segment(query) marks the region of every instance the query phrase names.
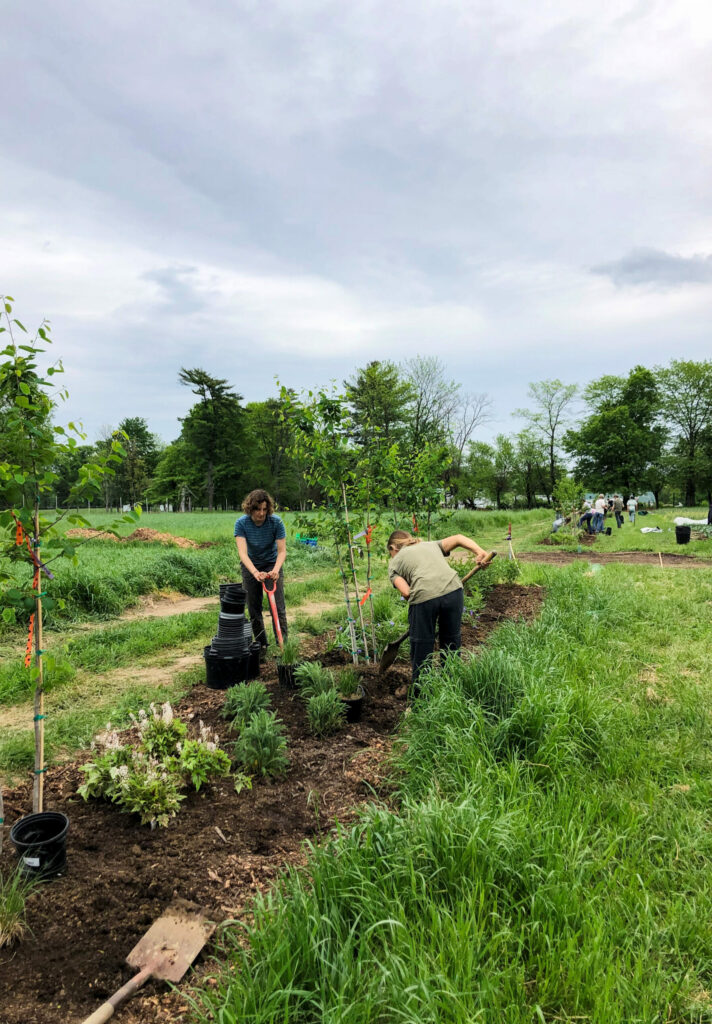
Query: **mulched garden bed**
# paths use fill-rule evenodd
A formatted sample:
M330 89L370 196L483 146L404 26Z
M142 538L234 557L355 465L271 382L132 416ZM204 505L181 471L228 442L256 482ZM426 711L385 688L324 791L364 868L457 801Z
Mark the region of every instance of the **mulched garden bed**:
M45 807L69 815L67 874L42 886L29 902L29 921L33 934L12 950L0 950L0 1024L51 1024L80 1021L129 978L124 957L175 895L197 902L216 920L240 917L251 895L268 888L285 865L304 862L303 842L327 831L336 819L343 823L355 818L358 806L376 794L388 798L384 762L405 703L395 697L395 690L410 678L408 668L399 662L382 678L374 667L360 669L368 697L361 721L324 740L316 740L308 731L304 705L295 692L278 687L274 663L266 664L261 676L271 693L272 705L286 726L290 767L285 778L272 782L255 780L252 790L236 794L229 778L189 796L170 826L153 831L107 804L75 796L83 776L77 767L91 755L47 772ZM543 597L542 588L503 584L493 588L479 617L463 628L463 647L475 648L502 619L534 618ZM181 996L151 982L118 1012L123 1024L155 1024L183 1019L187 1006ZM225 693L198 686L174 708L181 718L210 725L231 748L228 723L219 716ZM0 866L5 873L15 865L15 851L9 841L9 825L31 808L31 785L27 783L5 794L5 841ZM314 658L324 646L318 637L309 653ZM345 659L341 652L322 659L332 664ZM204 957L197 974L206 974L210 968Z

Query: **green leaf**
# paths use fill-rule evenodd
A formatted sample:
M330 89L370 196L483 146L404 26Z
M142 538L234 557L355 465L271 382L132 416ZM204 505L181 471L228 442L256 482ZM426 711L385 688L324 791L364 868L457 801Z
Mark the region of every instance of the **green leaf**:
M8 303L6 301L5 306L5 312L9 314L10 313L12 312L12 306Z
M14 319L13 322L25 333L27 333L27 331L23 324L17 319Z
M2 618L6 623L10 624L15 622L16 617L14 609L10 607L5 607L2 612Z

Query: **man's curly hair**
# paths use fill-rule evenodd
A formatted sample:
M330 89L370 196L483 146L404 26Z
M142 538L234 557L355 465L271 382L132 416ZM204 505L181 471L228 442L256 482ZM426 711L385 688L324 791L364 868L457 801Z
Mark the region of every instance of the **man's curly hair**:
M255 489L248 494L242 503L242 509L246 514L251 515L253 511L257 510L260 505L265 502L267 503L267 516L273 515L274 509L274 501L270 494L263 489Z

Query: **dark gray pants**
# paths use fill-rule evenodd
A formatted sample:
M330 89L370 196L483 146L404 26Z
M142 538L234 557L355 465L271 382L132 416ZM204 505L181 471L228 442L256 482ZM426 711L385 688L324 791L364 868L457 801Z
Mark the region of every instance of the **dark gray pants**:
M461 646L461 626L464 607L464 592L461 587L442 596L409 607L409 640L413 683L417 684L419 675L427 659L433 654L437 628L441 651L458 651Z
M262 582L256 579L242 566L242 583L247 595L247 610L251 622L254 640L266 647L268 642L263 619L263 606L268 596L264 592ZM277 581L274 595L277 608L279 622L283 638L287 638L287 622L284 591L283 569L280 569L279 577ZM272 581L267 581L268 586L272 587Z

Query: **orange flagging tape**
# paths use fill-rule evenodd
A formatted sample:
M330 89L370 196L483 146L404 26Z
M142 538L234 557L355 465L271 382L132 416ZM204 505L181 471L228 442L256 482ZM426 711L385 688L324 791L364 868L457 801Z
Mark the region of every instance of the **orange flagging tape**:
M361 607L362 606L364 605L366 601L372 593L372 590L370 586L369 587L359 603Z

